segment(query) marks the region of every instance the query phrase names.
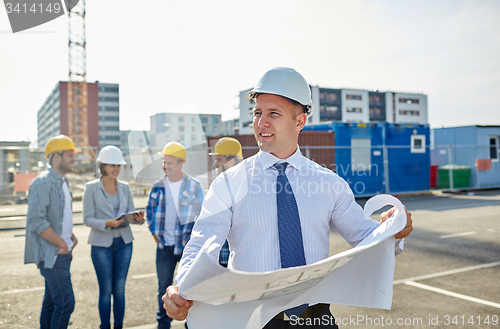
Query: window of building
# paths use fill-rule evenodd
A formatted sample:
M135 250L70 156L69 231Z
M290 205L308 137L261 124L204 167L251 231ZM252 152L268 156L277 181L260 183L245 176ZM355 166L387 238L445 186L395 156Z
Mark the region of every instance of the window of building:
M180 132L184 132L184 126L179 126L178 128Z
M495 162L498 162L499 160L499 151L500 153L499 146L499 136L490 136L489 140L490 140L489 144L490 148L490 159Z
M100 119L98 120L103 121L118 121L119 119L119 117L117 116L103 116L98 118Z
M346 110L347 113L362 113L362 108L358 107L347 107Z
M370 121L385 121L386 119L386 117L385 108L371 107L369 109L369 113Z
M320 88L320 93L319 91L320 99L320 105L335 105L340 106L341 102L341 91L337 89L330 89Z
M107 106L105 107L99 107L99 110L103 112L117 112L119 111L119 107Z
M252 123L254 122L251 121L246 121L248 122L243 122L242 125L242 127L252 127Z
M381 101L381 97L378 95L370 95L369 98L369 103L370 105L374 105L375 103L379 103Z
M117 126L99 126L99 130L102 131L119 131L119 127Z
M195 126L191 126L191 131L194 132L195 132Z
M362 95L356 95L350 94L346 94L346 99L349 100L362 100Z
M371 141L368 137L364 139L351 139L351 164L353 172L364 171L369 171L371 164Z
M203 117L202 116L201 121L203 124L207 124L208 122L208 118L207 117Z
M416 110L399 110L399 115L403 115L418 116L420 115L420 111Z
M411 138L411 153L425 153L426 151L426 142L425 135L412 135Z
M399 98L399 103L414 104L419 104L419 99L417 98Z
M386 96L385 93L380 92L376 91L368 92L370 115L372 114L371 108L382 109L381 114L384 113L384 118L382 119L372 119L370 116L370 120L378 120L385 121ZM372 113L376 115L376 111Z
M119 88L117 87L99 87L99 91L104 92L118 92L119 90Z
M19 160L19 151L17 150L8 150L7 153L7 162L13 163L17 163Z
M100 136L100 140L104 140L108 141L113 140L120 140L120 136Z
M119 100L119 98L117 97L99 97L99 101L102 102L118 102Z
M193 117L191 117L191 123L195 123L195 118Z
M184 121L184 117L178 117L178 121L179 123L183 123Z
M340 121L341 119L341 111L340 111L338 106L332 106L322 105L324 106L320 106L320 121L330 121L335 120Z

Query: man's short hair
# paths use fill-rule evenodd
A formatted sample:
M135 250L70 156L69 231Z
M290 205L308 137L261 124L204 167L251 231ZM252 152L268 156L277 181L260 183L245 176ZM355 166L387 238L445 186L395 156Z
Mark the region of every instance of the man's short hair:
M64 154L65 151L61 151L57 152L52 152L49 156L48 162L51 167L52 167L52 163L54 155L57 154L62 158Z
M239 157L235 155L225 155L226 158L228 162L232 159L234 159L234 165L237 165L240 161L241 163L241 161L240 157Z
M306 113L307 115L308 109L306 105L303 105L296 101L292 99L282 96L280 97L282 97L291 103L296 107L296 111L294 117L294 118L298 115L302 113Z

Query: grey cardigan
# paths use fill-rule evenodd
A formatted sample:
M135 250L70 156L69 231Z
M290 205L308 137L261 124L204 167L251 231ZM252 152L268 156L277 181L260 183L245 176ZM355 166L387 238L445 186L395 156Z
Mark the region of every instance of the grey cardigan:
M107 193L105 192L101 178L91 181L86 184L83 199L83 210L84 224L92 228L89 236L88 243L94 246L107 247L111 246L113 241L113 230L118 230L125 244L129 243L134 239L129 225L122 228L106 228L106 220L117 218L118 215L129 212L135 211L132 194L128 183L117 180L117 191L119 198L119 208L118 213L115 213L111 200Z

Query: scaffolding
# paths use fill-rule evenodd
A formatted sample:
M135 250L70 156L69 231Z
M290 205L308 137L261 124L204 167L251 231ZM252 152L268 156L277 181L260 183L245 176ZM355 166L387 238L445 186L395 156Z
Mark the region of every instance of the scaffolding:
M69 75L67 96L68 108L68 134L73 140L76 146L86 150L90 160L95 160L95 154L90 147L88 129L88 115L87 111L88 105L88 100L86 76L86 54L85 13L85 0L70 0L66 2L68 6L69 28Z

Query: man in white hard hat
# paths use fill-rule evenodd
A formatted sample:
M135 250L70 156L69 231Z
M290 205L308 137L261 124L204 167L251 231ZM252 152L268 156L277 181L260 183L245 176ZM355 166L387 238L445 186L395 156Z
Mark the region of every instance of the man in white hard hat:
M214 152L208 154L214 156L214 160L213 164L217 175L221 174L226 170L233 167L242 161L242 148L240 143L237 139L230 137L221 137L217 142L214 147ZM224 267L227 267L230 253L229 245L227 239L223 245L220 251L219 258L219 264Z
M204 194L203 189L200 182L182 171L182 167L186 160L186 149L180 143L171 142L166 144L161 153L163 157L163 169L166 175L154 183L150 193L146 211L148 225L154 239L157 244L156 263L158 282L158 305L157 320L159 329L168 329L172 320L166 313L163 307L162 297L168 286L172 284L174 270L181 257L184 248L190 237L192 228L200 212Z
M354 247L379 226L379 222L364 217L363 210L355 201L353 194L346 182L336 174L302 156L298 145L298 137L313 109L310 88L305 79L293 69L280 67L268 71L246 97L255 100L253 115L254 134L260 149L259 153L245 160L239 165L226 171L232 193L228 193L228 185L220 176L212 183L193 231L192 237L185 249L175 281L178 285L207 239L216 236L214 243L221 245L227 238L232 252L229 268L253 272L263 272L315 263L328 257L330 226L334 227L346 241ZM328 304L304 305L281 311L263 328L337 328ZM177 284L168 288L163 300L168 314L178 320L185 319L193 302L179 296ZM407 226L394 237L401 239L409 235L412 230L411 214L407 212ZM329 316L326 326L301 326L300 323L316 323ZM216 260L220 248L209 248L209 255ZM381 216L383 221L393 213L393 208ZM402 251L402 244L400 239L396 246L397 253ZM300 322L290 320L299 318L308 320ZM239 196L239 200L231 200L231 196Z
M29 187L28 210L26 219L25 264L32 263L36 264L45 280L45 291L40 318L40 328L67 328L70 317L74 309L75 301L70 273L70 267L72 259L72 251L78 242L72 231L73 227L72 208L72 196L65 174L73 171L73 164L75 160L75 153L79 151L71 139L63 134L49 140L46 145L46 157L49 161L50 168L38 176Z

